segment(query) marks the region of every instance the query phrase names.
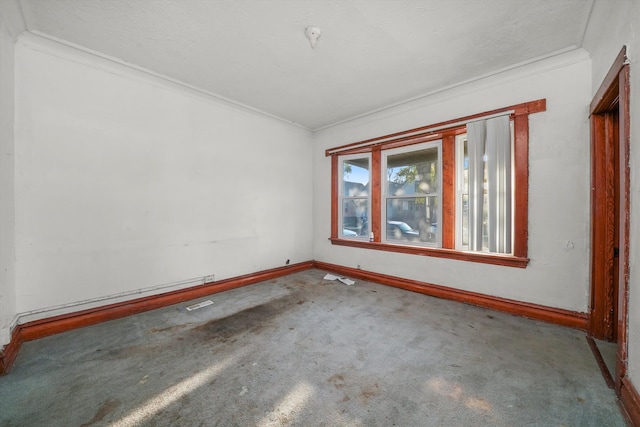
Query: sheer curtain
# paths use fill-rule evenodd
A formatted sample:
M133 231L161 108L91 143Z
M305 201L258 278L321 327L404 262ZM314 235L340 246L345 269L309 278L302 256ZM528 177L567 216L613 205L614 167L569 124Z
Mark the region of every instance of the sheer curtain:
M511 220L512 216L511 159L511 140L509 115L473 122L467 124L467 140L469 168L469 249L473 251L481 251L486 247L489 252L502 253L511 253Z

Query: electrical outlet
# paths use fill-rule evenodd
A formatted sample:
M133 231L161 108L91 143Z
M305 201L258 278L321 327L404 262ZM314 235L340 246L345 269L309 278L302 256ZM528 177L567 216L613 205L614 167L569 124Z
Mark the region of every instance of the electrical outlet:
M215 281L215 276L212 274L204 277L204 283L210 283Z

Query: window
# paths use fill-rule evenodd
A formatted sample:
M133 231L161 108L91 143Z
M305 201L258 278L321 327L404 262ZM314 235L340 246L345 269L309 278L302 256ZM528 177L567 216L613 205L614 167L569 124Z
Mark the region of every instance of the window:
M384 188L383 193L383 223L381 240L393 243L405 243L429 246L439 246L437 227L437 219L439 215L440 184L441 160L441 140L416 146L402 147L384 151L382 155L382 168Z
M511 254L512 242L512 227L513 151L512 125L507 115L490 119L477 121L467 124L467 132L456 137L456 154L457 193L456 206L456 249L467 250L495 253Z
M528 180L528 114L546 111L546 103L543 99L432 125L327 150L326 154L332 158L332 243L342 245L519 267L527 266Z
M340 217L341 221L341 225L340 229L342 237L351 238L369 238L368 219L368 214L370 210L370 200L369 196L370 190L370 155L352 155L341 157L341 168L340 204L342 208Z

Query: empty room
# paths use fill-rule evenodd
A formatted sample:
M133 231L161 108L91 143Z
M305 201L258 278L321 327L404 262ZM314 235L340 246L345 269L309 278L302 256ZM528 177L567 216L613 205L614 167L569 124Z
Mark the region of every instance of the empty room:
M640 3L636 0L0 0L0 426L640 426L640 229L639 137L640 117Z

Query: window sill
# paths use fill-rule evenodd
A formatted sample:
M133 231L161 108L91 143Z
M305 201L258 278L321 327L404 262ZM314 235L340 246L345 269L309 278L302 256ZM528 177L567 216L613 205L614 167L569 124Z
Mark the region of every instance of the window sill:
M429 248L414 246L356 240L334 238L330 238L331 244L336 245L345 246L384 251L451 259L510 267L525 268L529 262L529 258L525 258L506 255L501 255L459 251L450 249L436 248Z

